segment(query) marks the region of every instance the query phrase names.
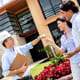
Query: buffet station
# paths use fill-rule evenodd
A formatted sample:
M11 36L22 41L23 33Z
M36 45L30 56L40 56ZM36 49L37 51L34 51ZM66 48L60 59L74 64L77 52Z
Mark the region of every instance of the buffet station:
M31 70L30 72L32 77L33 77L34 80L72 80L71 72L70 61L69 59L65 59L63 56L63 55L58 54L56 55L53 51L53 54L51 48L48 46L42 50L41 51L45 50L49 55L48 58L46 58L36 63L35 64L35 65Z

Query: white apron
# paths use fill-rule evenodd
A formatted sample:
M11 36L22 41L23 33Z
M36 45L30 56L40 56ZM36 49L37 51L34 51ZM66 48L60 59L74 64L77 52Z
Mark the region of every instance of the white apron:
M74 80L80 80L80 68L79 64L75 63L71 63L71 68L73 79Z

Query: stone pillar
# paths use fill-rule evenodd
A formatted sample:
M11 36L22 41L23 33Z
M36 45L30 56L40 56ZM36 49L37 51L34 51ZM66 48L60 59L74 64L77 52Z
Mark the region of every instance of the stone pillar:
M36 27L38 31L39 35L44 34L45 34L50 38L53 40L51 33L49 29L47 24L46 23L46 19L44 17L39 4L38 0L26 0L26 4L27 3L31 13L34 21L36 25ZM44 46L45 46L49 44L49 42L46 42L43 38L42 41ZM53 42L54 42L55 41L53 41Z

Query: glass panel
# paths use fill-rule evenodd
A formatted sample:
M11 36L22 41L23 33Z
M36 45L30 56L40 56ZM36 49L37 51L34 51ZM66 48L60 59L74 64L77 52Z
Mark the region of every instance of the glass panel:
M12 33L12 32L16 32L16 33L20 32L20 29L18 25L17 24L16 18L17 17L13 16L14 15L8 12L7 12L1 15L0 16L0 31L5 30L6 30Z
M0 21L8 17L8 13L3 13L5 14L0 15Z
M50 16L52 16L56 14L59 10L59 5L63 2L60 0L39 0L39 2L41 6L43 13L45 17L46 18Z
M56 44L60 46L60 38L62 34L59 29L58 30L57 24L58 23L54 22L48 25L51 33L53 37L53 39L54 39Z
M2 20L0 20L0 26L6 24L8 22L9 22L10 19L8 17Z
M35 25L33 21L32 16L29 10L27 11L27 10L22 12L18 14L17 13L17 17L19 21L19 23L21 27L23 32L25 32L29 31L33 28L35 28Z

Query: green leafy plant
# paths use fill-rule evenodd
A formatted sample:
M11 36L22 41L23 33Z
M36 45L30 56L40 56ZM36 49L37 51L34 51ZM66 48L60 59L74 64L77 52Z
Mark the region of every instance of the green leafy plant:
M55 65L57 65L61 63L62 61L63 63L65 59L63 55L56 55L55 57L51 59L52 63Z
M48 45L47 46L43 48L40 50L38 51L40 52L44 52L45 50L46 54L47 52L48 58L50 58L54 57L53 53L51 49L51 47L52 46Z
M57 65L61 63L62 61L63 63L65 59L63 55L61 54L56 54L54 49L51 48L54 48L50 45L47 45L47 46L43 48L40 50L41 52L44 51L46 52L50 61L55 65Z

